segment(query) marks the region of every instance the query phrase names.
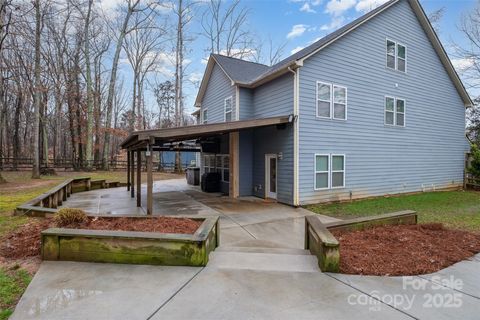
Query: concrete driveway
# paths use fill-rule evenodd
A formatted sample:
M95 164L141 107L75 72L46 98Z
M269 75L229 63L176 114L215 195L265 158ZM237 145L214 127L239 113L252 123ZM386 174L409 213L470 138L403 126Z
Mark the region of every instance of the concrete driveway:
M160 181L154 188L154 210L156 214L179 216L220 216L220 247L210 254L209 265L204 268L82 263L74 262L44 262L20 301L11 319L356 319L477 319L480 308L480 254L470 261L462 262L435 274L416 277L369 277L322 273L318 268L316 258L303 249L304 233L304 216L312 213L300 208L295 208L254 198L231 199L215 194L206 194L189 186L182 180ZM137 208L124 187L75 194L63 205L83 208L94 213L101 212L116 215L135 212L145 214L142 208ZM323 216L325 222L335 219Z

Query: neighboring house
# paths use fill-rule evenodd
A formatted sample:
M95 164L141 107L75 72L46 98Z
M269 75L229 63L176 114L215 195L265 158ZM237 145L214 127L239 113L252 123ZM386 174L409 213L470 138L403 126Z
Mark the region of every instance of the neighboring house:
M293 123L257 128L249 128L239 131L238 152L238 196L252 195L276 199L280 202L295 205L462 186L463 181L464 159L468 146L465 136L465 107L473 104L417 0L392 0L271 67L215 54L211 54L196 101L198 122L206 124L293 115ZM204 152L201 156L202 172L220 171L226 192L231 178L229 170L229 140L226 134L219 142L221 146L213 153Z

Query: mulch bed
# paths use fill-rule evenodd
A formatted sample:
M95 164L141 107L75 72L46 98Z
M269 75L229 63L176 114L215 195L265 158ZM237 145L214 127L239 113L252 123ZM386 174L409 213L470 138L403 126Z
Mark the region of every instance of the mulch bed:
M85 229L104 230L133 231L169 233L194 234L203 221L200 221L184 218L158 217L145 219L117 217L119 218L91 218L85 223L63 226L66 228ZM57 227L53 219L39 218L32 218L33 221L26 224L9 234L0 239L0 257L6 259L25 259L31 257L39 256L41 247L41 231L53 227Z
M480 251L480 235L473 233L459 230L445 229L441 223L434 223L430 224L384 226L358 231L345 232L337 231L332 232L340 243L340 272L347 274L376 275L388 275L392 276L425 274L438 271L460 261L467 259Z

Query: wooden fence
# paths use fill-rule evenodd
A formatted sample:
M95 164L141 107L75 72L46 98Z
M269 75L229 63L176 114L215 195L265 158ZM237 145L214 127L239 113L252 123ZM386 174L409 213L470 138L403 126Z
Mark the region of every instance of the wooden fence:
M32 170L33 164L33 158L0 158L0 171L28 171ZM44 163L40 165L43 168L47 167L62 171L75 171L75 170L89 167L89 162L85 161L81 163L68 159L49 159L47 164ZM175 162L153 161L153 167L155 171L162 171L173 172L175 169ZM109 163L110 170L117 171L127 171L127 161L121 160L111 160ZM95 170L101 170L103 167L103 160L91 161L91 167ZM183 160L182 167L184 169L190 164ZM146 171L145 162L142 166L142 171Z

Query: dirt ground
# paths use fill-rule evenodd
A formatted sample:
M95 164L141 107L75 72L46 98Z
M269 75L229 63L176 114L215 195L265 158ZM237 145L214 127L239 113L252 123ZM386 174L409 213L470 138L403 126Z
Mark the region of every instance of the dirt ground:
M41 218L32 218L29 222L16 230L3 236L0 240L0 264L9 267L13 265L19 265L31 273L35 273L41 261L40 257L41 243L40 231L53 227L57 227L53 219ZM149 232L192 234L198 229L202 222L196 220L181 218L160 217L143 219L117 217L119 218L91 218L85 223L70 225L66 227L70 228L83 229L106 230L138 231Z
M388 275L392 276L425 274L438 271L460 261L467 259L480 251L480 234L458 230L446 229L439 223L432 223L428 224L389 226L377 227L361 231L342 232L338 231L332 232L340 243L340 272L348 274L375 275Z

